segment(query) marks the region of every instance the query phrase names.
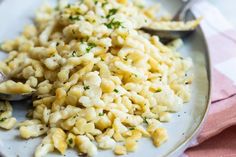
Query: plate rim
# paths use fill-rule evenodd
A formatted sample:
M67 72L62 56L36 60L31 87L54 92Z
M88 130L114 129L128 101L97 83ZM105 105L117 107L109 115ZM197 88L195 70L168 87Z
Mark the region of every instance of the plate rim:
M202 35L203 43L205 47L206 51L205 53L206 67L205 65L206 69L207 77L206 76L208 83L208 89L206 105L207 107L205 108L204 115L196 128L190 136L189 136L175 148L165 155L167 157L176 155L178 153L182 153L186 150L188 149L188 145L190 144L193 139L197 137L203 127L203 126L206 121L206 120L209 110L211 102L212 84L212 69L211 56L207 40L206 36L201 25L199 25L198 28L200 31ZM196 17L192 11L190 9L190 12L195 19L196 19Z
M211 102L212 84L212 69L211 56L207 40L206 36L201 25L199 25L198 28L200 31L203 41L203 43L205 47L205 55L206 65L205 65L207 76L206 78L208 83L208 92L206 96L207 97L206 106L203 117L198 125L190 135L182 142L175 147L165 155L163 157L176 156L176 154L180 155L182 153L188 148L188 146L193 139L198 136L199 133L203 127L203 126L206 121L206 120L209 110ZM6 153L4 156L4 154L0 149L0 157L6 157ZM190 11L193 17L196 18L194 14ZM1 3L1 0L0 1Z

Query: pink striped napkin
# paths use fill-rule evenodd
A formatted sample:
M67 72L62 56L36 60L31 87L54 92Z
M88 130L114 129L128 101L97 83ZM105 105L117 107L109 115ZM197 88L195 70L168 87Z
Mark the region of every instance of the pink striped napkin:
M208 115L203 127L197 138L193 140L192 144L189 149L185 152L183 156L192 157L236 157L236 30L223 16L218 9L217 9L209 3L205 1L201 1L192 8L193 13L198 17L203 16L204 18L201 24L208 44L211 58L212 66L212 101Z

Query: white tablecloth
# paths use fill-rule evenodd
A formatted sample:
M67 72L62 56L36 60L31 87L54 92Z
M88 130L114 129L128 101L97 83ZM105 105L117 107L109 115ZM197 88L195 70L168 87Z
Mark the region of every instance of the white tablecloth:
M236 0L207 0L211 3L217 7L222 13L226 18L228 20L236 27L236 10L235 8L236 4Z

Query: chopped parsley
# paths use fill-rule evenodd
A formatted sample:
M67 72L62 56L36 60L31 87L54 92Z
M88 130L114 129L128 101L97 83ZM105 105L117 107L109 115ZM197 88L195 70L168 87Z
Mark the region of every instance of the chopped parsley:
M69 18L72 22L73 21L80 20L80 17L77 15L70 15Z
M97 115L102 116L104 115L104 113L100 113Z
M112 29L116 29L122 26L122 23L119 21L115 21L114 18L108 23L105 23L105 26L107 26L107 28Z
M68 143L70 146L73 142L72 138L71 137L68 141Z
M60 43L58 42L57 41L56 46L59 46Z
M77 55L76 51L73 51L72 54L73 57L76 57Z
M0 119L0 122L4 122L7 118L3 117L5 118Z
M54 8L57 12L59 10L59 6L57 6Z
M136 130L134 129L136 128L133 127L129 128L129 130Z
M162 91L161 87L160 89L159 87L156 91L156 93L158 93Z
M95 6L98 2L98 0L94 0Z
M145 118L144 116L143 121L144 123L148 123L147 120L146 116Z
M106 1L102 3L102 7L105 7L108 3L108 1Z
M88 43L88 47L86 48L86 52L89 53L91 49L92 49L97 46L95 45L97 44L92 43Z
M66 8L70 8L71 6L69 3L66 7Z
M118 9L112 8L114 9L110 9L107 16L105 17L108 18L109 18L113 15L117 13Z
M119 91L116 89L114 89L114 92L118 93Z
M141 4L137 6L138 8L143 9L144 7L144 5L141 5Z
M88 86L84 86L84 90L87 90L91 88Z

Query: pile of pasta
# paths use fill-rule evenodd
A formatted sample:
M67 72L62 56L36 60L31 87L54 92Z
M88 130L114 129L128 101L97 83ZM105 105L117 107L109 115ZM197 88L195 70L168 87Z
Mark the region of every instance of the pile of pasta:
M138 141L143 137L151 138L155 146L160 147L168 138L167 131L162 123L171 120L171 113L180 111L184 104L190 100L190 85L192 81L191 75L187 74L192 65L191 59L184 59L177 51L177 47L181 44L181 40L177 40L167 45L162 44L157 36L151 36L137 29L143 26L149 26L155 23L163 27L167 24L169 28L178 28L178 24L169 22L167 18L156 18L156 6L145 7L141 1L112 0L84 0L69 4L64 0L60 0L55 8L46 3L36 12L35 24L26 26L21 35L15 39L6 41L1 45L1 49L9 53L9 57L0 63L1 72L13 79L0 84L0 93L28 93L33 92L33 110L28 113L29 119L17 124L20 136L24 139L34 138L43 135L42 143L36 148L35 157L41 157L57 149L63 155L69 147L75 147L78 152L90 156L96 155L98 149L112 149L116 155L121 155L135 151L138 146ZM12 108L8 102L1 103L0 128L11 129L17 121L11 116ZM196 22L186 26L195 26ZM181 28L184 23L178 23ZM22 80L17 82L12 80Z

